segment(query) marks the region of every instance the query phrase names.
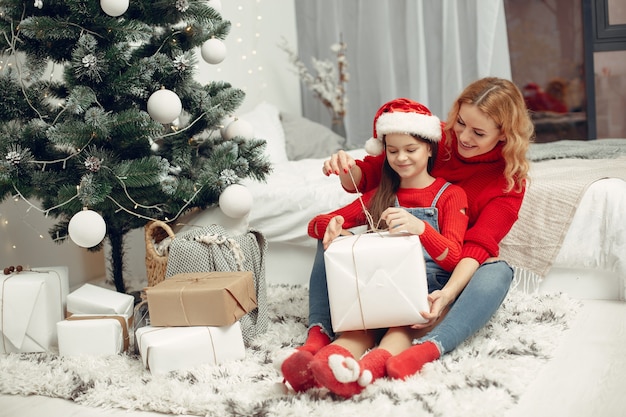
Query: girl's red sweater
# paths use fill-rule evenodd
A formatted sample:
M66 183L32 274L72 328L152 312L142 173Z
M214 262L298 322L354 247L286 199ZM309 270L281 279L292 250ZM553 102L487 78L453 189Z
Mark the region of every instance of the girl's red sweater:
M450 185L442 194L437 202L439 233L429 224L425 222L425 229L420 238L423 247L442 268L448 271L452 271L461 258L461 251L464 234L467 228L468 216L462 212L467 210L467 199L464 191L458 186ZM341 215L345 221L343 227L345 229L367 224L363 209L360 201L357 199L351 204L327 214L318 215L309 222L308 232L311 237L321 240L329 222L334 216ZM430 207L436 195L446 181L442 178L437 178L431 185L423 189L405 188L399 189L397 193L398 203L403 207ZM376 191L375 189L365 192L361 197L366 208Z
M482 264L487 258L499 256L499 243L507 234L517 219L524 195L525 189L520 192L514 191L505 192L507 185L504 175L505 162L502 153L503 142L499 142L493 150L485 154L470 158L465 158L458 154L457 139L453 136L452 148L448 150L441 143L433 170L430 174L444 179L463 188L467 195L469 206L467 214L469 218L468 230L465 235L461 258L473 258ZM381 169L385 154L377 156L368 156L356 162L363 172L362 180L358 187L363 192L377 186L381 176Z

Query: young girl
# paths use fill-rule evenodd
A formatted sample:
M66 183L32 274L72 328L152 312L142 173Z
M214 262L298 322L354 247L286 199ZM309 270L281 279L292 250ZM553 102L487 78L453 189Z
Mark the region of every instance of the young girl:
M431 176L429 172L435 159L441 134L441 122L422 104L406 99L396 99L385 104L379 109L374 120L374 142L386 151L379 188L367 192L347 206L330 213L317 216L309 223L308 231L310 236L322 241L326 249L337 236L349 233L345 229L368 224L363 208L365 204L375 226L380 220L379 229L388 228L390 232L406 232L420 236L426 262L429 293L443 287L460 258L462 242L468 220L465 212L467 208L466 196L462 189L447 182L443 179ZM417 331L406 326L379 331L346 331L332 344L322 349L314 356L306 350L301 351L296 359L300 365L308 361L310 366L292 366L294 359L284 362L282 368L285 378L297 390L303 390L317 383L346 398L358 393L374 379L384 376L386 359L410 347ZM365 355L359 362L355 361L379 341L381 346ZM369 148L377 148L370 142ZM344 367L345 360L351 365ZM386 334L380 342L381 333Z
M467 194L469 223L462 250L461 259L444 287L429 294L430 312L422 315L428 320L423 327L435 325L425 336L413 341L413 346L386 361L387 375L394 378L406 378L418 372L425 363L435 360L453 349L484 326L499 307L508 292L514 273L504 260L498 259L499 243L517 219L524 195L529 165L525 155L535 131L521 92L510 80L488 77L471 83L453 103L445 128L446 137L438 153L432 173L462 187ZM297 349L314 354L333 340L322 249L320 245L311 273L309 287L309 332L305 344ZM338 174L345 190L354 191L353 178L361 192L377 187L381 177L382 156L369 156L361 161L357 161L341 150L324 163L325 175ZM287 360L303 365L297 354ZM449 307L443 320L436 322Z

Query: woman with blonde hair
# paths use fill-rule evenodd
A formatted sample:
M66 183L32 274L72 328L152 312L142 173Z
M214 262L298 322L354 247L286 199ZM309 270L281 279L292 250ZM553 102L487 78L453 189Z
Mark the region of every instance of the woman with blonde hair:
M509 80L493 77L488 77L476 81L466 87L453 104L445 126L445 138L442 142L432 172L432 176L441 177L465 190L468 200L468 228L464 237L461 259L443 288L429 294L430 311L421 313L428 322L412 326L424 334L414 339L410 348L386 360L386 373L389 377L401 379L414 375L426 364L451 351L485 325L502 303L512 282L513 270L504 260L498 258L500 241L505 237L517 219L525 191L529 166L525 154L534 135L534 128L520 90ZM323 247L320 243L311 274L309 286L309 330L306 342L285 360L281 367L285 380L299 392L317 385L310 366L312 356L336 337L332 330L326 283L325 266L323 260ZM340 151L324 162L323 171L326 175L338 174L342 185L347 191L354 192L353 178L359 191L365 192L376 187L380 180L384 155L367 156L362 160L354 160L347 152ZM366 148L371 155L377 151L366 143Z

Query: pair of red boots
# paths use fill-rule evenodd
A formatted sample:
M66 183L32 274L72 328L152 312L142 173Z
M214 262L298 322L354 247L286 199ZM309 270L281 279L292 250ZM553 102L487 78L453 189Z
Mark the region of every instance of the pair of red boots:
M331 344L330 338L322 332L320 326L315 326L310 329L306 342L282 363L281 368L285 381L297 392L302 392L315 387L325 387L335 394L348 398L359 393L376 379L386 376L396 379L404 379L418 372L424 364L436 360L441 356L435 344L431 342L427 342L413 346L393 357L387 350L379 348L373 349L358 360L346 349L337 344Z

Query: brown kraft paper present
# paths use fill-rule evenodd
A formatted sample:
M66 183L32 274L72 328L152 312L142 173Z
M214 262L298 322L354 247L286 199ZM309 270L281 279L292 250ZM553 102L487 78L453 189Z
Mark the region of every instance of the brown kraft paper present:
M257 307L256 294L252 271L241 271L239 272L205 272L177 274L146 290L150 320L151 326L226 326L232 324Z

